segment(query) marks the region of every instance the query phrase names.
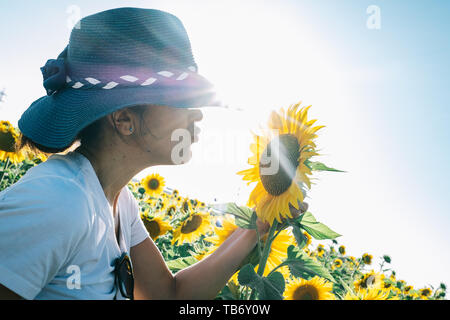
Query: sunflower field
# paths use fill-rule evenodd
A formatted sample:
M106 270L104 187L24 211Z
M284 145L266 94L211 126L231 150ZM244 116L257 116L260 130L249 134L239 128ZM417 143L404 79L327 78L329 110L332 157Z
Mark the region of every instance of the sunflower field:
M318 221L305 204L304 199L311 186L311 177L314 171L342 172L312 159L317 155L315 140L317 133L323 126L314 126L317 120L307 120L308 109L296 104L271 114L267 126L261 128L261 134L254 134L254 140L250 147L253 155L247 160L250 167L237 173L249 184L255 185L245 206L233 203L210 205L201 200L187 197L177 189L167 187L165 179L157 173L150 174L141 180L132 180L128 185L139 205L141 217L151 237L161 252L170 270L175 273L200 261L211 254L238 228L257 229L257 220L267 223L270 229L265 235L258 235L257 244L236 272L215 298L223 300L389 300L443 300L446 295L446 285L442 283L436 287L416 288L399 278L390 266L392 257L385 255L376 259L368 252L358 257L347 255L347 248L336 240L340 235L323 223ZM0 121L0 191L19 180L28 169L46 160L46 155L15 150L15 144L20 134L8 121ZM279 166L272 172L270 167L276 158Z

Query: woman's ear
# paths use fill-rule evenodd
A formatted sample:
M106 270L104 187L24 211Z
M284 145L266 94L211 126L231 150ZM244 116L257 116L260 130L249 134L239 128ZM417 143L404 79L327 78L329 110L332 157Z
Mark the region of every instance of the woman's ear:
M134 124L135 122L135 117L133 113L128 110L128 108L124 108L116 111L112 113L108 119L113 127L115 127L116 131L125 136L127 136L133 134L135 130L136 129Z

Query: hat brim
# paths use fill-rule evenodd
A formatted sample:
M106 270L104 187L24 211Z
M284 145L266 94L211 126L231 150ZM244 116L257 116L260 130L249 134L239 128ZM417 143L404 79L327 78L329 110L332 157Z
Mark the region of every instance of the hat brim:
M177 108L216 107L226 107L218 98L215 91L210 83L198 74L196 86L162 86L140 87L118 87L110 90L102 89L77 89L67 88L52 95L39 98L23 113L18 123L19 128L24 135L36 143L51 148L63 148L68 146L73 142L80 131L94 121L115 111L129 106L147 104L164 105Z

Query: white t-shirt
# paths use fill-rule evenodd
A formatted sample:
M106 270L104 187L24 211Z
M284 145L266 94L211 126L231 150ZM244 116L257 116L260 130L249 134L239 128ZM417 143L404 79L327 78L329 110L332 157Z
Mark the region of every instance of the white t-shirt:
M136 200L126 185L121 191L117 203L122 239L119 247L115 233L112 209L108 202L94 169L86 157L76 152L70 152L65 155L53 154L47 161L32 168L17 182L0 193L0 283L26 299L114 299L117 290L117 299L122 298L114 283L114 261L124 252L130 252L130 248L144 241L149 235L140 217L139 208Z

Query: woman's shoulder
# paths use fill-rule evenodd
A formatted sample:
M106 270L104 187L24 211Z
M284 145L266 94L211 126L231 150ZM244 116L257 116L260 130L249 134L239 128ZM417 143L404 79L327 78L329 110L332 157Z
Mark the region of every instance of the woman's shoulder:
M125 211L129 214L134 214L136 210L139 210L139 206L137 201L135 197L132 192L126 184L121 190L119 196L118 201L120 206L125 209Z
M14 190L21 190L25 189L33 194L44 193L48 193L52 194L60 192L65 193L66 187L69 187L77 189L79 188L79 177L82 169L80 163L74 155L70 155L54 154L48 158L48 160L37 165L29 169L17 182L1 192L0 195L6 191L8 194Z
M13 214L32 215L38 214L54 220L67 219L70 221L75 220L79 220L80 216L89 215L91 202L86 191L77 177L76 168L70 168L71 164L66 160L55 157L30 169L19 181L0 192L0 216Z
M67 198L70 193L74 196L83 194L79 179L80 169L73 159L64 155L53 155L45 162L43 162L29 169L18 181L1 192L0 195L16 196L25 197L47 195L45 196L55 197L61 194Z

